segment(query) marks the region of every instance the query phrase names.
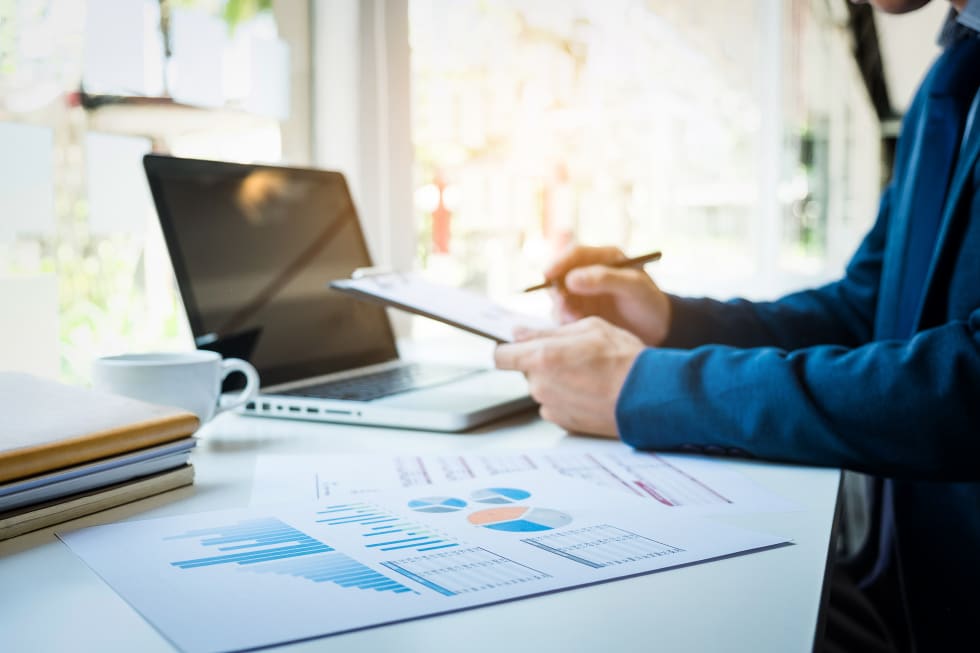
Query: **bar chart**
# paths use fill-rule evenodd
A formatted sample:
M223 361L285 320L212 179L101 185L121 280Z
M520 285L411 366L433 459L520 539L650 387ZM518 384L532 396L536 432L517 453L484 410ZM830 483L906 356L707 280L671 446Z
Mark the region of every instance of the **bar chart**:
M355 527L361 530L364 548L386 552L413 549L421 553L438 550L458 547L459 543L448 538L430 527L395 516L371 504L362 503L329 506L317 513L320 517L316 521L330 527Z
M345 588L354 588L381 592L390 591L396 594L418 593L402 584L391 579L342 553L335 552L298 559L284 560L264 564L250 570L259 573L272 573L305 578L314 582L330 582Z
M551 577L547 574L482 548L467 548L420 556L382 563L383 565L424 586L446 596L452 596L496 588L523 584Z
M310 536L273 517L246 521L231 525L212 528L192 530L182 534L165 538L165 540L196 539L201 547L211 547L222 554L172 562L171 565L184 570L230 564L240 565L248 572L281 574L304 578L314 582L330 582L344 588L379 591L389 591L399 594L414 591Z
M521 540L523 542L595 569L681 553L683 549L648 538L608 525L599 525L551 534Z
M331 547L277 519L266 518L244 521L233 525L187 531L183 534L166 538L170 540L198 538L200 546L213 548L222 554L175 562L171 564L182 569L237 563L241 565L247 565L274 560L310 555L332 551ZM286 545L268 548L274 545Z

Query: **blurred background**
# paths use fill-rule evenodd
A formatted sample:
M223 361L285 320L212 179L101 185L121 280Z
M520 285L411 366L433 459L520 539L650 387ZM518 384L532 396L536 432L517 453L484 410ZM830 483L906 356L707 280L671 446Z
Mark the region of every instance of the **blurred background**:
M508 301L518 289L537 282L546 263L571 242L619 245L630 255L660 248L665 258L649 269L665 290L684 294L764 298L836 278L874 218L903 113L917 81L936 54L935 38L949 5L939 1L910 16L886 17L842 0L564 0L0 0L0 366L85 383L93 356L131 350L187 348L193 346L139 160L149 150L185 156L318 166L346 173L377 263L424 273ZM399 320L400 334L425 339L445 334L430 322Z

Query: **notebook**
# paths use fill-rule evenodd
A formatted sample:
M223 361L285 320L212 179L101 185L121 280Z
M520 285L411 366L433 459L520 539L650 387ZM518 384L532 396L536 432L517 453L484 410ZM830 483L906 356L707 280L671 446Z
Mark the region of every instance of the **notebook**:
M157 405L103 392L67 385L21 373L0 372L0 395L3 399L3 416L0 420L0 484L184 438L197 430L200 422L195 415L179 408Z
M191 451L196 443L196 438L188 437L174 442L111 457L0 485L0 513L64 498L182 466L188 463Z
M74 519L110 508L192 484L194 476L193 466L186 464L169 470L148 475L44 503L0 513L0 540L8 539L42 528Z

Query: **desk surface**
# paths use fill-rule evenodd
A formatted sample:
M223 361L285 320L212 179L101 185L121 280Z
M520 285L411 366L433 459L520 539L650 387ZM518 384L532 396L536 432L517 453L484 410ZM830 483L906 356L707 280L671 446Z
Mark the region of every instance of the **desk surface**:
M725 516L725 522L792 537L794 545L570 591L300 643L284 648L293 651L458 651L464 642L467 652L513 650L619 651L653 649L664 651L746 650L787 652L812 650L840 480L839 471L736 461L731 467L804 507L800 512ZM205 427L193 459L197 472L196 485L3 542L0 546L0 646L7 653L26 651L172 651L171 645L52 535L57 530L124 520L248 506L255 456L262 454L417 451L427 452L513 448L522 449L561 446L568 438L560 429L526 414L462 435L454 435L284 421L224 415Z

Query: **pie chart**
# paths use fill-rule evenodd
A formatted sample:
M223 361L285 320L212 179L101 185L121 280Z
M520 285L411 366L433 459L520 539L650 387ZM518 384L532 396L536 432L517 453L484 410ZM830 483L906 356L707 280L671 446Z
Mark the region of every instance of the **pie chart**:
M528 499L532 495L525 490L514 488L488 488L473 492L471 496L474 501L491 504L509 504L514 503Z
M425 498L414 499L408 502L408 507L415 511L427 513L437 513L454 512L460 510L468 504L461 499L448 497L423 497Z
M571 523L572 519L570 515L556 510L540 508L533 508L521 506L511 506L481 510L469 515L467 519L471 524L493 530L509 532L531 532L551 530Z

